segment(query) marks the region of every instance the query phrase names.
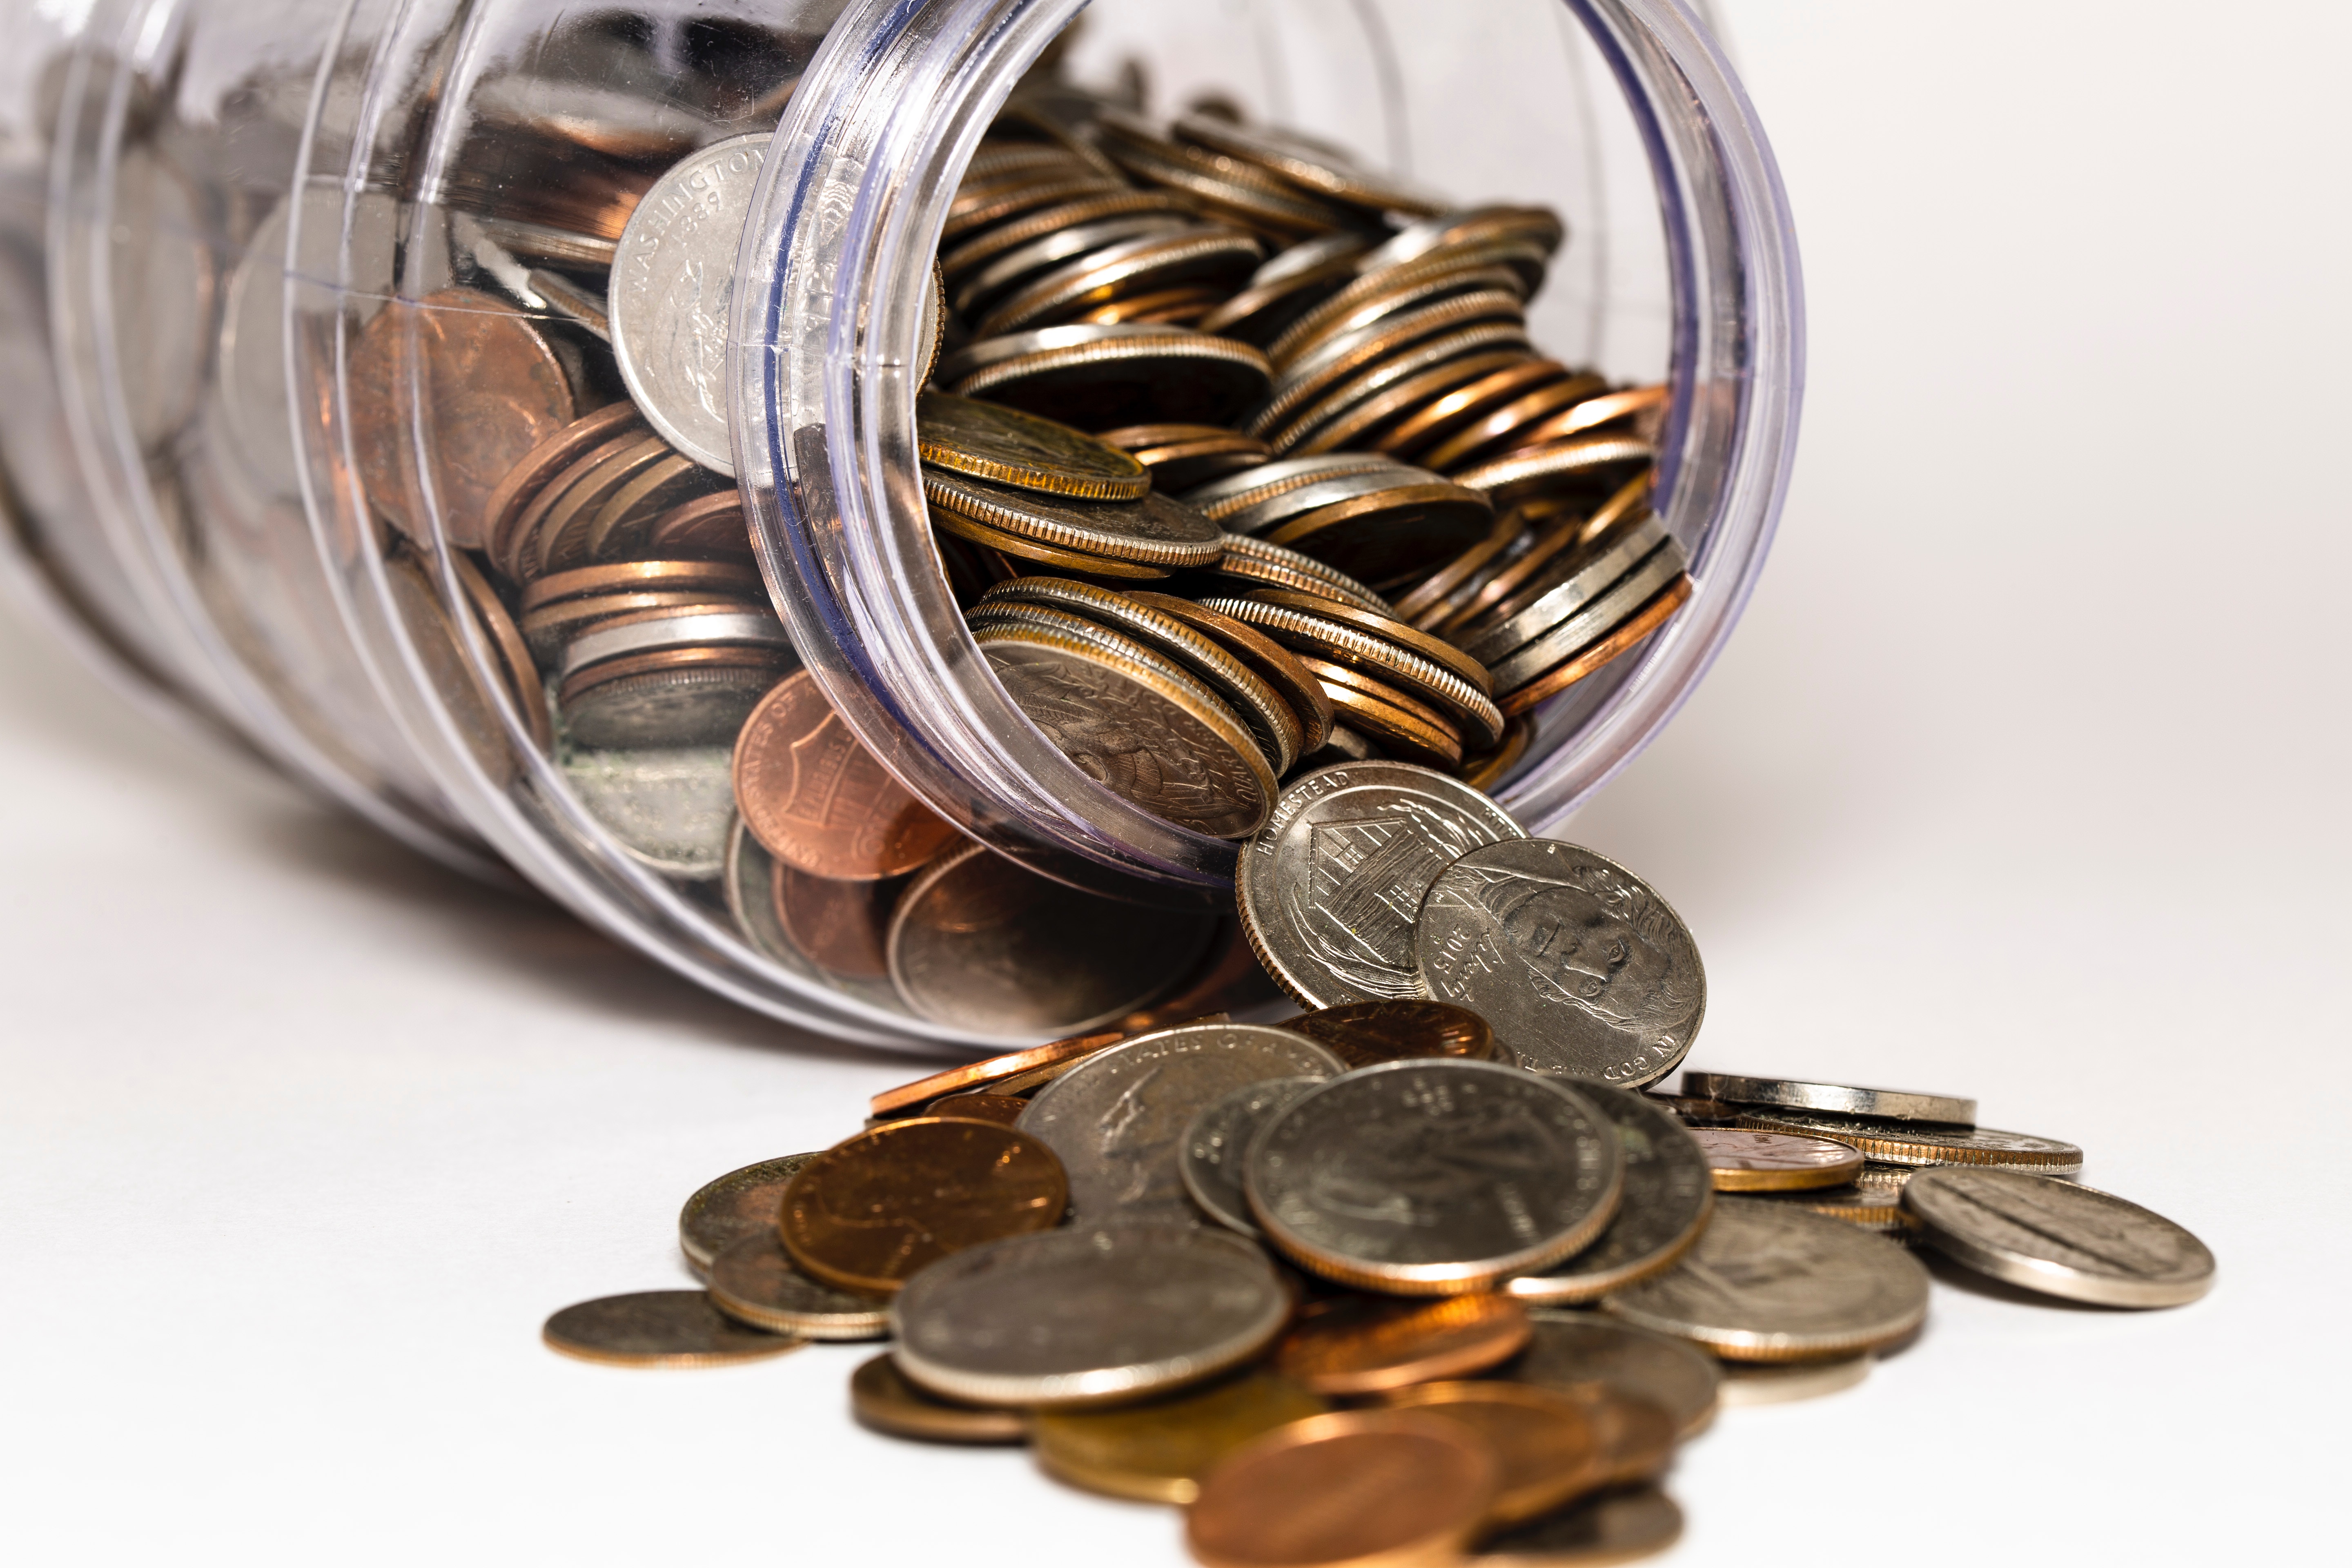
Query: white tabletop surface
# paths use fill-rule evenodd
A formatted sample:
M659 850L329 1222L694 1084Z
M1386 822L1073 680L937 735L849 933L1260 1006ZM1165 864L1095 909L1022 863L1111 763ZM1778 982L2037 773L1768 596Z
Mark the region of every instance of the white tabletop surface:
M1571 829L1664 889L1703 943L1711 1000L1695 1065L1972 1093L1988 1122L2083 1143L2089 1180L2189 1225L2220 1256L2219 1289L2189 1309L2138 1315L2044 1305L1941 1274L1927 1333L1853 1392L1806 1405L1727 1412L1671 1478L1690 1522L1675 1564L2313 1562L2344 1457L2347 1184L2337 1091L2347 1044L2347 500L2343 8L2305 3L2241 19L2183 5L1738 1L1721 8L1781 158L1804 244L1813 331L1803 454L1775 561L1729 653L1676 724ZM842 1136L908 1063L812 1043L698 993L538 902L487 892L413 858L247 766L152 729L23 626L0 624L0 1539L13 1562L1177 1563L1177 1516L1062 1489L1021 1454L893 1444L846 1418L844 1381L865 1347L820 1347L744 1370L654 1375L580 1365L540 1347L541 1320L578 1298L688 1283L674 1247L677 1204L709 1175Z

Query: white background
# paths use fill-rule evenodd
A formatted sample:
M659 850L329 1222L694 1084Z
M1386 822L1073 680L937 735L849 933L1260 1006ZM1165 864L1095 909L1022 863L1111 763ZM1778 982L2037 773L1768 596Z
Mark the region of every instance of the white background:
M2346 538L2347 13L2338 5L1729 0L1718 6L1780 156L1803 241L1813 329L1803 454L1774 563L1730 652L1675 727L1573 829L1665 890L1706 952L1712 1000L1696 1064L1974 1093L1989 1122L2084 1144L2088 1179L2188 1223L2221 1257L2219 1289L2191 1309L2137 1316L2033 1305L1940 1282L1927 1335L1853 1392L1806 1405L1727 1413L1672 1479L1690 1521L1677 1564L2031 1559L2074 1563L2313 1562L2345 1455L2346 1126ZM864 1348L818 1348L751 1369L662 1376L582 1366L539 1347L540 1321L576 1298L686 1282L671 1238L677 1203L711 1174L839 1137L907 1064L809 1044L698 994L536 903L485 893L410 858L249 769L152 731L22 626L0 626L0 1547L13 1562L1164 1563L1180 1561L1175 1515L1062 1490L1021 1455L890 1444L846 1420L843 1382Z

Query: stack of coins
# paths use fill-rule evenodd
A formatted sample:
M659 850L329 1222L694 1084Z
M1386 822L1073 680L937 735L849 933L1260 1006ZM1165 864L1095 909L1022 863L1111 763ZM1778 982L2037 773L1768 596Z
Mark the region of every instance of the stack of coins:
M1680 1098L1637 1091L1679 1064L1704 1012L1705 983L1692 936L1654 889L1590 849L1522 836L1477 792L1444 773L1389 761L1327 768L1292 784L1246 852L1242 915L1271 973L1308 1012L1273 1025L1214 1016L1139 1030L1110 1028L934 1074L873 1097L866 1127L829 1148L730 1171L691 1195L679 1216L680 1247L707 1289L605 1298L555 1313L543 1337L563 1353L627 1365L704 1365L771 1357L814 1341L890 1340L848 1374L850 1409L871 1429L926 1443L1027 1443L1045 1472L1076 1488L1182 1507L1186 1545L1205 1567L1365 1562L1568 1563L1643 1555L1675 1541L1683 1517L1660 1483L1720 1406L1811 1397L1854 1385L1927 1320L1929 1270L1862 1207L1874 1168L1900 1167L1906 1234L1949 1261L2059 1299L2147 1308L2192 1301L2211 1285L2213 1258L2192 1235L2133 1204L2074 1184L2078 1148L1975 1127L1970 1100L1718 1073L1686 1073Z

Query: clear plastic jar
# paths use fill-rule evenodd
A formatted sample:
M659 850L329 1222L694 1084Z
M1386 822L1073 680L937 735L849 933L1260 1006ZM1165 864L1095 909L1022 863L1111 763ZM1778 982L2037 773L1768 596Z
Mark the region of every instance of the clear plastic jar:
M996 1049L1103 1019L942 1012L855 963L819 963L784 925L804 910L728 805L725 726L798 663L887 772L949 824L1044 876L972 903L998 925L1150 921L1187 964L1158 988L1197 1013L1247 965L1223 923L1234 847L1155 818L1094 781L1021 714L988 670L937 567L916 472L912 402L930 360L932 256L957 182L1009 91L1080 10L1079 0L826 0L762 6L686 0L587 15L548 0L481 0L460 10L317 0L256 16L225 0L102 0L67 32L33 7L34 70L5 93L4 330L21 398L0 421L20 570L95 651L403 837L459 864L495 858L623 941L743 1004L842 1038ZM1529 743L1495 794L1532 831L1556 825L1658 732L1719 651L1763 563L1790 460L1802 353L1795 252L1769 150L1719 52L1673 0L1518 0L1465 14L1431 0L1307 0L1237 9L1096 0L1059 68L1076 80L1147 86L1161 110L1207 93L1457 198L1549 205L1570 235L1528 313L1529 337L1558 359L1672 391L1657 447L1655 510L1688 554L1696 591L1662 632L1535 710ZM719 550L677 595L604 634L622 652L686 615L728 651L658 689L680 719L646 728L637 688L522 632L562 618L532 584L592 559L548 542L533 574L508 570L499 474L604 447L557 450L569 429L583 442L638 440L640 491L597 493L596 528L671 527L690 503L726 512L728 458L777 627ZM743 213L723 364L708 366L701 400L725 450L631 425L598 285L637 203L667 170L714 147ZM929 896L1001 862L958 852L911 877Z

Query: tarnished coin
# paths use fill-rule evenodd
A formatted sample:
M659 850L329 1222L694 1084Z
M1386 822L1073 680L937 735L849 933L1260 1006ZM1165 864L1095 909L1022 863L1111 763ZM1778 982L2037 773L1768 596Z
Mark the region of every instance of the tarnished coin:
M678 1221L680 1248L696 1272L704 1276L717 1255L746 1236L774 1233L782 1214L784 1189L793 1176L816 1154L800 1153L758 1163L726 1173L696 1191L684 1205Z
M768 132L755 132L703 146L667 171L637 203L618 239L610 273L608 329L619 371L642 416L677 450L714 473L733 476L726 365L727 331L737 252L769 140Z
M1759 1110L1740 1118L1740 1127L1808 1134L1850 1144L1872 1162L1913 1166L1958 1165L2013 1167L2041 1175L2073 1176L2081 1172L2084 1156L2080 1147L2062 1141L1979 1127L1964 1130L1869 1119L1838 1117L1805 1112Z
M1203 1568L1370 1568L1383 1564L1437 1564L1455 1560L1483 1521L1501 1484L1500 1466L1489 1445L1460 1424L1418 1411L1341 1411L1290 1424L1233 1453L1205 1476L1186 1522L1186 1546Z
M1003 403L1084 429L1106 429L1144 423L1182 423L1231 426L1267 395L1273 373L1264 353L1251 345L1180 327L1129 323L1055 326L982 340L942 357L935 380L959 395Z
M1391 1060L1448 1057L1479 1060L1494 1059L1496 1052L1493 1032L1481 1016L1465 1008L1421 999L1404 998L1348 1004L1321 1009L1283 1021L1280 1026L1305 1035L1326 1046L1351 1069Z
M1589 1568L1624 1563L1664 1552L1680 1538L1685 1524L1682 1511L1671 1498L1655 1487L1646 1485L1601 1493L1485 1541L1469 1560L1470 1568Z
M1329 1077L1344 1070L1339 1059L1309 1039L1269 1026L1225 1023L1182 1026L1143 1035L1092 1055L1036 1093L1017 1125L1054 1151L1069 1174L1071 1211L1077 1224L1162 1220L1178 1226L1199 1223L1179 1165L1186 1134L1196 1114L1236 1088L1270 1079Z
M1069 1187L1053 1151L1016 1130L955 1119L913 1118L884 1123L819 1153L797 1173L785 1192L779 1233L794 1263L824 1284L873 1295L888 1295L929 1263L985 1242L1048 1228L1061 1223Z
M839 879L817 877L781 861L772 861L771 893L778 925L791 948L816 967L833 975L859 980L881 980L887 976L887 941L893 910L905 885L902 879Z
M1722 1374L1717 1363L1685 1342L1590 1312L1539 1309L1530 1312L1531 1337L1525 1352L1495 1374L1511 1380L1574 1392L1598 1388L1659 1408L1669 1416L1679 1437L1686 1439L1710 1424L1717 1407Z
M629 1367L685 1368L723 1365L767 1359L802 1348L808 1341L751 1329L722 1314L701 1290L661 1290L607 1297L575 1304L553 1314L543 1326L542 1340L551 1349L577 1359Z
M1778 1363L1726 1363L1722 1372L1721 1403L1727 1406L1740 1407L1798 1402L1844 1391L1865 1381L1874 1363L1874 1355L1868 1353L1821 1361Z
M875 1095L869 1100L870 1113L878 1118L908 1114L943 1096L982 1091L1007 1096L1020 1094L1066 1070L1077 1060L1124 1037L1121 1031L1112 1030L1078 1036L948 1069Z
M1228 1233L1161 1225L1083 1226L1007 1239L956 1254L921 1271L892 1306L901 1371L936 1394L976 1403L1046 1408L1119 1403L1199 1383L1254 1358L1276 1337L1291 1310L1290 1296L1257 1247Z
M1280 1374L1319 1393L1340 1396L1373 1394L1433 1381L1470 1376L1507 1361L1529 1342L1530 1326L1526 1309L1507 1298L1481 1292L1427 1302L1364 1295L1334 1297L1309 1302L1278 1346L1273 1364Z
M1920 1172L1904 1188L1903 1205L1918 1219L1928 1245L1981 1273L2044 1294L2111 1307L2159 1308L2192 1302L2211 1289L2217 1268L2211 1252L2189 1231L2139 1205L2092 1188L2015 1171L1945 1167Z
M1692 1098L1748 1106L1766 1106L1832 1114L1973 1127L1977 1114L1977 1100L1969 1098L1689 1069L1682 1077L1683 1094Z
M1688 1133L1706 1155L1716 1190L1729 1192L1785 1191L1837 1186L1850 1184L1864 1166L1860 1152L1842 1143L1800 1134L1767 1132L1739 1128L1694 1129Z
M891 1354L886 1352L861 1363L850 1376L851 1413L863 1425L886 1435L928 1441L965 1444L1019 1444L1027 1440L1029 1418L1024 1412L963 1405L940 1398L904 1378Z
M1439 773L1409 764L1376 762L1339 764L1303 775L1284 788L1267 822L1244 851L1236 874L1236 893L1244 931L1265 970L1301 1005L1311 1008L1414 995L1413 929L1423 898L1445 866L1480 846L1524 837L1517 823L1486 796Z
M1608 1386L1587 1385L1571 1391L1583 1405L1603 1453L1604 1485L1627 1485L1657 1479L1672 1461L1677 1440L1675 1422L1663 1409L1646 1400L1632 1397Z
M1246 1159L1245 1179L1252 1212L1274 1246L1307 1270L1360 1287L1411 1296L1475 1291L1568 1258L1597 1237L1616 1211L1623 1164L1614 1128L1590 1105L1560 1083L1494 1063L1439 1058L1383 1063L1333 1080L1293 1103L1261 1131Z
M1419 911L1412 947L1425 994L1478 1011L1494 1025L1498 1038L1526 1068L1638 1089L1678 1067L1696 1037L1706 1007L1706 978L1696 944L1677 914L1645 881L1593 851L1553 840L1521 840L1496 844L1464 854L1434 879Z
M1231 1089L1196 1112L1179 1145L1178 1163L1184 1188L1208 1217L1240 1234L1255 1238L1261 1234L1250 1215L1242 1179L1242 1163L1255 1133L1272 1116L1323 1080L1318 1076L1266 1079Z
M979 1037L1086 1033L1146 1005L1183 981L1197 966L1218 926L1213 915L1129 905L1047 879L974 844L944 858L919 876L899 900L888 934L890 981L911 1012L932 1022Z
M1199 1477L1236 1448L1277 1427L1327 1412L1328 1402L1286 1380L1255 1372L1163 1399L1115 1409L1046 1411L1033 1416L1032 1437L1039 1462L1050 1474L1081 1488L1119 1497L1189 1507L1199 1497Z
M635 430L640 423L633 405L625 399L608 405L567 424L543 438L507 470L482 505L479 542L492 563L511 580L521 574L509 557L514 526L543 488L589 453Z
M1151 488L1151 477L1142 463L1125 451L1064 425L1003 405L928 390L919 395L915 407L921 459L962 475L1042 492L1104 501L1129 501L1141 499Z
M989 1121L1002 1126L1013 1126L1027 1109L1028 1100L1017 1097L981 1093L968 1093L949 1096L931 1103L925 1110L926 1115Z
M845 725L805 669L779 681L747 719L735 742L732 778L738 808L755 837L780 862L813 875L837 880L871 880L900 876L928 864L960 838L955 829L912 795Z
M1900 1341L1917 1328L1927 1312L1929 1279L1924 1268L1898 1245L1833 1219L1757 1200L1725 1197L1697 1245L1675 1268L1606 1298L1604 1309L1641 1326L1691 1340L1727 1360L1777 1362L1832 1358L1879 1348Z
M1736 1105L1682 1095L1670 1094L1653 1089L1643 1091L1647 1100L1671 1112L1687 1127L1733 1126L1744 1109Z
M730 1317L768 1331L822 1341L851 1341L878 1338L888 1332L887 1300L882 1297L841 1290L813 1279L795 1265L772 1227L766 1232L742 1237L716 1256L708 1273L709 1291L712 1303Z
M949 535L1004 558L987 580L1016 574L1018 562L1030 562L1057 571L1119 581L1157 581L1173 574L1174 568L1074 551L967 519L946 510L933 510L929 514L936 536Z
M1567 1304L1591 1300L1668 1268L1694 1245L1714 1210L1714 1189L1706 1159L1688 1131L1640 1094L1580 1080L1575 1089L1613 1123L1623 1158L1623 1186L1617 1212L1597 1241L1562 1263L1542 1272L1513 1278L1504 1289L1528 1303Z

